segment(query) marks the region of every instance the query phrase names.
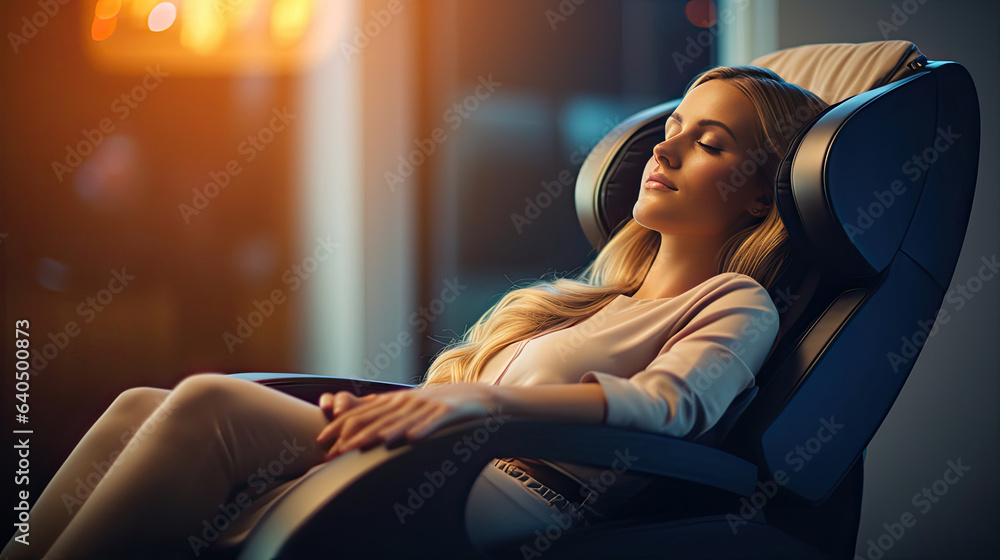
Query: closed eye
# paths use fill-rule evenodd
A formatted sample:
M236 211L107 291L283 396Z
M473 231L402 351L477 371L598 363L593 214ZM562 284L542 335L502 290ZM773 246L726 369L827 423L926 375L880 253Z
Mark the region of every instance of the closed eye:
M717 147L711 146L702 142L698 142L699 145L711 153L719 153L724 150L721 150L723 149Z

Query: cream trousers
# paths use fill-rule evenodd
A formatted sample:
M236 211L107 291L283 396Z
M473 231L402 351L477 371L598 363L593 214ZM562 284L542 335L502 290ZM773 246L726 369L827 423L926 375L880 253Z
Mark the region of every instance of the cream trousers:
M31 508L31 528L28 547L16 541L16 533L0 554L0 559L140 557L145 558L197 558L209 550L238 546L267 509L312 469L321 467L323 453L314 440L327 421L319 407L254 382L219 374L196 374L184 379L172 390L145 387L129 389L120 394L76 446ZM489 463L472 487L465 520L472 543L483 549L532 536L552 526L560 511L509 475ZM233 506L239 506L239 514L223 520L220 513L237 511ZM337 550L334 538L329 551Z

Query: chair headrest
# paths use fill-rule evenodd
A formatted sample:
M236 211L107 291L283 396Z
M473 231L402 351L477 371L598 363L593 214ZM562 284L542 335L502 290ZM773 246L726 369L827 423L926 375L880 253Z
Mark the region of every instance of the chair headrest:
M908 65L923 55L912 42L897 40L853 44L843 43L808 45L781 50L760 57L752 61L751 65L770 69L787 81L800 86L814 93L831 105L853 96L895 81L908 75L911 70Z

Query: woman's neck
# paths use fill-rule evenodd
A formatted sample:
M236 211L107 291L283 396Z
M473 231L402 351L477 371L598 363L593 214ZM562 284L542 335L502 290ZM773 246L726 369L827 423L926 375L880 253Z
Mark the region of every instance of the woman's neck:
M707 237L682 236L674 234L661 234L661 240L658 252L642 284L632 297L638 299L659 299L679 296L717 274L716 255L725 240Z

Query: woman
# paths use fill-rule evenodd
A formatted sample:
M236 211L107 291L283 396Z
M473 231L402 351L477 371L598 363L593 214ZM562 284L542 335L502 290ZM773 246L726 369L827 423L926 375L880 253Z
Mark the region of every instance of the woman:
M766 291L786 257L786 232L773 204L772 187L778 164L798 128L825 107L818 97L761 68L714 68L696 79L665 126L664 139L653 149L631 220L617 232L579 279L561 279L509 292L470 329L462 341L438 355L419 388L360 398L349 393L323 394L317 407L256 384L212 373L186 377L173 390L138 388L123 392L76 447L33 507L30 547L11 539L2 558L84 558L134 554L147 558L153 549L182 558L239 542L272 502L309 471L336 456L386 442L420 439L443 427L502 410L505 415L541 420L601 423L692 439L711 428L736 396L751 385L777 335L777 313ZM512 544L551 524L555 515L569 515L575 525L586 524L623 508L646 480L636 475L599 492L583 484L587 470L579 466L504 458L485 468L473 487L466 519L473 542L484 549ZM237 511L223 531L213 531L207 522L223 511Z

